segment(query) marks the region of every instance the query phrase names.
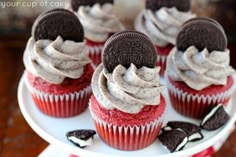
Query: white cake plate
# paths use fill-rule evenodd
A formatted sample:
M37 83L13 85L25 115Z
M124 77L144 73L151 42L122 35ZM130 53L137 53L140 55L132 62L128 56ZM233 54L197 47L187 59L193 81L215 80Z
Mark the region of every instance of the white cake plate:
M23 75L20 81L18 88L18 99L20 108L23 115L26 120L35 132L45 140L54 146L71 153L77 155L81 157L116 157L120 156L125 157L168 157L201 157L205 156L210 155L218 150L233 130L236 117L236 94L230 101L226 109L230 116L230 120L221 128L215 131L210 132L206 131L202 131L204 139L200 141L190 143L185 146L184 150L178 152L170 153L158 140L148 147L144 149L136 151L122 151L114 149L108 146L102 142L98 135L95 136L93 145L85 148L86 149L81 149L77 147L67 140L66 136L65 136L68 131L79 129L95 129L93 121L88 110L88 109L82 114L78 116L71 118L53 118L45 115L40 112L35 105L25 84ZM165 122L173 120L176 120L192 122L196 124L200 124L200 121L184 117L178 114L174 111L170 105L167 105L167 113L166 117ZM169 101L167 97L167 103L169 104ZM59 150L57 153L61 152Z

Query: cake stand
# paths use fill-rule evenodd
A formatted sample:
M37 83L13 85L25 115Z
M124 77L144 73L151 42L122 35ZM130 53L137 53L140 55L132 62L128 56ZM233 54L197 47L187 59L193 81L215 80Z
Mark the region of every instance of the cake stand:
M184 150L177 152L171 153L157 140L151 145L144 149L136 151L122 151L114 149L104 144L97 134L94 138L94 144L84 149L80 149L67 140L66 136L65 136L68 131L79 129L95 129L93 122L88 109L85 112L78 116L70 118L53 118L43 114L36 107L25 84L25 74L23 74L18 87L18 98L20 109L24 117L33 130L43 139L50 143L49 147L43 152L38 156L43 157L49 157L53 156L64 157L68 157L70 153L77 155L81 157L116 157L120 156L125 157L132 157L130 156L141 157L145 156L148 157L203 157L208 155L210 156L219 149L234 129L234 125L236 118L236 97L236 93L230 101L226 109L229 114L231 118L224 126L219 129L215 131L207 132L209 131L202 131L204 139L200 141L190 143L185 146ZM168 105L166 115L165 122L173 120L178 120L192 122L196 124L200 124L200 121L189 118L184 117L175 112L171 106L172 105ZM170 103L167 96L167 103ZM164 94L168 93L165 90Z

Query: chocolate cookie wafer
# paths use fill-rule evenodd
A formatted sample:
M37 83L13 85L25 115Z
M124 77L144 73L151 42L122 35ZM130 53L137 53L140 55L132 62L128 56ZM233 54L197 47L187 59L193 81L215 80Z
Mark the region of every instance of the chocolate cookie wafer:
M201 51L206 48L207 48L209 52L211 52L215 50L218 51L223 51L226 49L227 43L227 39L222 27L219 23L213 21L213 19L206 18L200 17L202 18L198 18L192 19L184 24L181 29L177 37L176 41L176 45L178 49L184 52L185 50L191 46L195 46L199 51Z
M184 131L187 135L188 139L188 141L196 141L200 140L204 138L203 134L201 132L201 128L199 126L189 122L177 121L169 121L163 129L165 130L180 129Z
M209 131L213 131L219 128L225 124L230 118L228 114L225 110L223 106L224 105L219 104L219 105L215 107L207 114L203 120L200 125L202 129L208 130Z
M102 60L105 68L110 72L112 72L116 66L120 64L128 68L129 67L131 63L135 64L137 68L144 66L151 68L155 67L156 61L157 59L156 50L153 44L147 36L140 32L132 31L125 31L115 34L109 38L104 47L102 55Z
M78 42L80 42L84 40L84 31L82 26L79 20L76 15L69 11L64 9L55 9L44 13L35 20L32 31L32 35L36 41L41 39L45 39L54 40L59 36L60 36L65 40L72 40Z
M170 8L175 7L180 11L186 12L190 10L191 6L191 4L190 0L146 0L146 8L151 10L154 11L158 10L163 7L165 7Z
M170 150L170 152L173 152L181 150L184 148L188 141L186 133L184 131L176 129L172 129L174 130L166 131L162 132L159 136L158 138L163 145L167 147L168 150Z

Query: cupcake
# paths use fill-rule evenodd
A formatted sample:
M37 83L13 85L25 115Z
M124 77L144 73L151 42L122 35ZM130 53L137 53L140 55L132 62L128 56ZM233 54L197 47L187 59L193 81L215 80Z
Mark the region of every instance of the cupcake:
M26 84L37 107L41 112L49 116L61 118L64 117L70 117L81 114L88 106L88 101L91 96L92 92L90 84L93 72L93 69L90 63L91 62L87 54L88 49L85 44L84 39L84 33L83 28L79 20L72 12L62 9L54 9L42 14L36 19L32 29L32 35L29 39L24 54L23 61L26 68L25 77Z
M163 75L166 67L166 59L169 53L174 46L175 45L176 37L182 24L196 15L190 11L191 7L190 0L146 0L146 8L141 12L137 16L134 24L135 30L140 31L144 33L149 36L156 47L158 56L157 61L157 66L161 66L161 70L160 74Z
M91 98L89 108L96 127L97 132L101 139L108 145L114 148L122 150L138 150L146 147L153 143L156 139L162 126L164 113L166 106L165 100L161 93L164 87L160 84L159 75L160 67L156 67L156 51L154 46L148 37L140 32L130 31L125 31L118 33L109 38L104 47L102 58L103 64L100 64L95 71L92 80L92 86L93 94Z
M101 0L103 1L97 0L71 0L71 8L73 11L79 18L85 30L86 45L89 47L89 56L95 66L99 65L101 62L101 54L104 44L109 37L113 34L122 30L124 30L124 26L121 23L119 18L115 15L113 10L114 6L113 4L113 0Z
M167 83L170 100L172 105L177 112L183 115L194 118L202 119L211 109L219 104L227 105L234 91L234 83L233 74L235 74L235 70L230 65L230 52L227 48L227 39L224 31L221 25L214 20L209 18L199 17L190 20L183 25L177 37L176 46L170 53L167 60L167 68L165 76L165 79Z

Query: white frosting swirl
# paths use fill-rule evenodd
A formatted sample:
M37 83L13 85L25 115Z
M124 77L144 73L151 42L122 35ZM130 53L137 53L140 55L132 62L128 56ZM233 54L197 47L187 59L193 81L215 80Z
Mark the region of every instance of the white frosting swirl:
M31 36L27 44L23 59L26 69L30 72L36 76L41 78L46 81L53 84L61 84L66 77L76 79L80 77L83 74L84 66L91 62L87 55L88 48L86 47L84 42L77 42L66 40L65 42L59 35L55 41L47 40L40 40L36 42Z
M168 45L170 43L175 46L175 41L178 33L182 24L196 15L190 12L184 12L178 11L175 7L171 8L168 8L164 7L154 12L150 10L143 10L137 17L135 21L135 28L136 30L144 33L150 37L154 43L158 45L163 47Z
M229 50L227 48L224 52L220 51L213 51L209 53L207 49L202 50L204 51L199 52L197 48L193 46L191 46L184 52L179 51L175 48L171 51L167 59L167 73L173 80L178 81L182 81L186 83L191 88L199 91L211 85L226 85L227 81L227 77L236 72L229 64L230 60Z
M109 73L104 69L102 63L96 70L93 76L92 83L92 87L94 95L98 101L104 108L109 109L113 109L115 108L121 111L128 113L135 114L139 112L146 105L160 105L160 97L161 93L164 88L160 83L160 79L159 75L160 67L152 68L143 67L138 70L133 63L127 70L123 65L119 65L114 69L113 73Z
M121 24L120 20L113 12L113 5L109 3L107 3L101 6L101 5L97 3L92 6L93 7L87 6L80 6L77 13L76 13L80 20L85 30L85 37L89 39L94 41L103 42L109 37L110 33L115 33L124 30L124 26Z

